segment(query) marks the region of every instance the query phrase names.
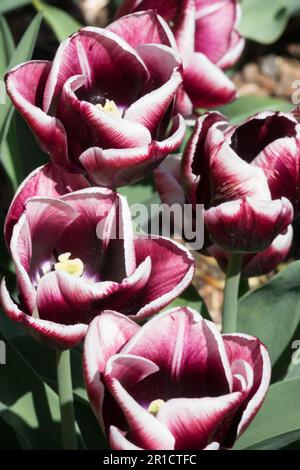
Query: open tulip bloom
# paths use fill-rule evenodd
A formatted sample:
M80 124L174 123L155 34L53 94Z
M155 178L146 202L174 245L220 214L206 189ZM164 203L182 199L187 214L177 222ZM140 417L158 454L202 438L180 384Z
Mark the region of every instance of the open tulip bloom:
M233 100L236 96L236 90L235 86L223 71L233 66L239 58L244 48L244 40L236 30L240 15L240 6L236 0L125 0L121 6L118 13L119 18L129 13L152 9L164 18L173 31L179 52L183 60L184 68L184 82L177 99L177 109L183 114L187 116L191 115L194 108L210 108L225 104ZM126 17L119 20L126 22Z
M53 61L32 61L19 65L6 75L6 86L9 97L30 126L42 148L49 154L53 162L72 171L80 170L86 173L93 184L114 188L132 183L140 179L157 166L167 154L177 149L180 145L184 136L185 126L183 118L179 115L174 116L173 109L177 92L182 82L180 57L175 50L158 42L157 37L163 34L169 44L172 34L167 25L154 14L146 16L148 28L138 28L131 44L113 32L105 29L89 27L83 28L61 44Z
M132 229L130 211L125 199L108 189L84 189L58 198L44 197L36 197L28 200L23 213L14 228L10 244L10 249L15 266L20 297L18 305L11 299L3 279L1 290L1 302L4 312L13 320L22 324L55 346L68 349L83 340L91 320L105 309L113 308L137 320L144 319L156 313L173 300L188 286L192 279L194 271L194 261L188 251L173 241L160 237L150 238L143 236L134 236Z
M84 370L87 389L95 414L108 436L111 448L117 450L191 450L231 448L239 435L245 430L260 408L269 385L271 366L266 348L256 338L241 334L221 335L212 322L204 320L198 312L188 308L173 308L157 316L141 327L118 313L109 311L94 319L89 328L84 345Z

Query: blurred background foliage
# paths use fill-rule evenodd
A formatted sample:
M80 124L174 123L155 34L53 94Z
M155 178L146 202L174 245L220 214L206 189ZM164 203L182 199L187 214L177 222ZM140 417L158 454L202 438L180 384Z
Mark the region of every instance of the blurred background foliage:
M273 383L261 412L236 445L240 449L300 448L300 365L291 363L291 342L300 337L300 261L290 262L300 257L300 236L295 222L296 238L288 263L271 276L251 280L251 291L241 298L239 312L239 331L253 334L263 340L269 348L273 364ZM291 109L292 82L300 79L300 0L241 0L243 14L239 29L248 41L243 55L238 65L229 73L239 90L240 97L233 103L219 109L235 124L253 113L267 109L287 111ZM0 325L0 336L6 343L7 366L0 366L0 448L59 448L59 414L55 368L55 353L37 342L16 325L11 323L1 314ZM52 59L59 43L82 25L104 26L112 19L121 0L0 0L0 81L6 72L15 65L30 59ZM5 275L11 288L15 285L13 271L2 236L4 219L13 194L20 183L32 170L46 162L48 158L39 148L26 124L13 109L7 96L6 103L0 105L0 276ZM220 323L220 308L222 301L223 276L213 260L196 255L197 271L194 283L174 304L179 305L189 304L207 317L211 315L216 323ZM81 448L100 449L106 445L88 402L82 378L80 347L72 350L72 368L75 392L77 430ZM128 196L130 202L144 202L148 204L157 199L152 179L149 177L130 188L123 188L122 193Z

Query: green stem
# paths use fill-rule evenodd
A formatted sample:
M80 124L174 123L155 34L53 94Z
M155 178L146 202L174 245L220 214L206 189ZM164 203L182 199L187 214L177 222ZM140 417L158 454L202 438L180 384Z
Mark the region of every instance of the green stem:
M240 279L241 274L242 258L242 254L232 253L229 262L226 275L224 294L223 309L222 313L223 333L232 333L236 332L237 324L238 302Z
M65 350L63 351L57 351L57 377L59 397L61 417L61 428L63 449L68 450L77 450L77 444L75 426L75 419L73 397L72 382L70 358L70 350Z

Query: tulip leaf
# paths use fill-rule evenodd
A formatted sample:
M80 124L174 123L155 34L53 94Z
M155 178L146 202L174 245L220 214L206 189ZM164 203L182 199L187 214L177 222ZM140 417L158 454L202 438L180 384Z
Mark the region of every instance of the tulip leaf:
M264 0L263 2L260 0L241 0L242 12L242 16L241 21L238 27L239 31L245 38L250 39L263 44L271 44L280 38L286 27L289 19L294 10L294 0Z
M256 336L268 347L269 352L273 365L291 341L300 319L300 261L296 261L275 276L260 288L245 295L239 302L238 323L237 331Z
M53 31L58 41L61 42L65 40L69 36L80 29L83 26L70 15L65 11L61 9L47 4L39 0L32 0L32 3L36 10L42 12L45 20L49 26Z
M233 102L229 104L218 108L218 111L227 116L232 124L236 124L248 118L252 115L258 112L269 111L278 111L287 112L291 111L294 107L291 103L285 100L277 98L269 97L243 96Z
M183 293L168 306L168 308L173 307L181 306L185 307L189 307L196 310L201 314L203 318L211 320L208 310L203 300L198 292L194 286L190 285Z
M1 0L0 7L0 13L5 13L12 10L22 7L30 3L30 0Z
M255 418L243 435L239 439L234 448L238 450L245 449L256 449L263 450L272 449L277 450L300 439L300 411L299 400L300 378L278 382L270 386L265 402Z
M6 346L7 365L0 365L0 416L14 429L23 436L24 442L27 442L27 448L43 449L48 448L60 448L59 435L59 422L60 418L58 398L56 394L46 385L42 381L23 357L17 351L8 339L3 339Z
M8 65L14 52L15 48L14 41L11 32L7 23L4 17L0 15L0 76L2 77L5 72ZM1 81L0 96L0 105L2 104L4 96L1 95L4 93L4 87Z
M33 52L40 26L42 17L40 12L32 21L19 43L9 63L7 70L31 58ZM6 96L6 104L1 105L0 124L0 145L2 146L8 133L13 113L13 109L11 101ZM18 168L13 160L10 160L9 156L13 157L11 153L7 152L1 156L1 158L3 165L7 172L11 175L14 186L21 182ZM3 80L3 75L0 76L0 80ZM12 170L14 174L12 175Z

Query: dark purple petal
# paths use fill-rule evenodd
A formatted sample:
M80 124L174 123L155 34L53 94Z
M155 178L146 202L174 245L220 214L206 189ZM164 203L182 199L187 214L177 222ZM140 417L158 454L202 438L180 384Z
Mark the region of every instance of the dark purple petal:
M5 236L7 245L9 245L13 227L20 217L25 207L25 203L28 199L36 196L39 197L56 197L74 191L89 187L89 183L83 175L78 173L72 173L56 165L49 163L33 171L23 182L19 187L10 206L6 219L5 226Z
M114 450L143 450L142 448L138 447L129 441L128 441L126 437L126 433L121 431L117 427L113 426L111 426L109 430L109 440L110 448Z
M157 45L147 44L139 47L137 50L147 66L153 81L155 79L157 85L154 89L153 83L147 94L143 96L131 105L127 110L125 114L125 119L142 124L145 127L154 135L157 130L160 123L175 98L178 89L182 82L182 76L179 69L180 64L179 59L171 49L162 45Z
M182 166L182 176L184 185L190 201L194 203L198 202L206 205L209 204L212 190L210 186L210 160L216 149L219 146L223 139L220 140L218 131L214 132L218 135L215 142L211 137L208 143L207 137L209 130L212 134L212 127L216 127L220 126L224 127L229 125L225 117L216 112L211 112L199 118L196 122L195 128L188 142L183 155Z
M80 162L89 174L89 177L94 184L114 188L131 184L143 178L149 173L155 169L168 154L177 150L183 140L185 129L184 119L180 116L175 116L169 137L162 141L154 141L149 145L134 148L110 149L103 149L96 147L90 148L80 156Z
M293 209L289 201L283 197L281 200L269 201L265 201L249 198L228 202L212 208L206 211L205 216L205 224L213 241L219 245L223 249L230 251L246 253L256 252L265 250L274 240L277 236L285 231L293 219Z
M44 320L30 316L21 311L11 298L7 290L4 279L1 285L0 298L0 302L4 312L11 319L29 328L29 331L36 333L45 341L49 344L56 347L58 346L64 349L68 349L73 347L84 339L87 329L87 325L79 323L75 325L66 325Z
M163 237L151 238L140 237L135 239L135 249L137 265L149 257L151 260L151 274L143 290L136 294L135 299L135 312L130 314L136 318L146 318L159 311L174 300L190 283L193 277L195 267L193 258L187 249L175 242Z
M236 96L236 88L232 81L226 76L224 72L215 65L202 53L194 53L191 57L189 64L184 69L184 87L195 108L209 108L223 105L232 101Z
M232 377L221 336L214 324L203 320L197 312L188 308L174 308L157 316L148 322L128 343L121 352L127 354L145 357L157 365L159 369L157 376L149 377L148 388L148 395L152 394L151 401L155 399L168 399L183 396L187 397L212 396L229 393L231 386ZM134 391L138 394L137 385ZM180 382L180 389L177 388ZM155 382L156 387L152 386Z
M214 397L197 398L191 399L181 398L171 400L161 407L158 413L157 418L165 424L175 437L175 450L200 450L210 444L219 428L228 426L228 421L239 406L241 401L241 394L237 392L226 395Z
M251 369L253 374L252 385L250 389L244 395L244 399L241 407L239 411L240 419L237 423L237 429L231 431L238 437L248 426L257 413L263 402L269 386L271 375L271 365L269 356L266 347L255 338L247 335L237 334L231 335L223 335L225 345L229 360L234 374L234 369L237 368L236 374L241 375L241 369L240 365L241 361L245 362Z
M128 340L141 328L132 321L124 316L118 313L110 311L105 311L91 322L85 339L83 355L83 368L86 386L90 401L94 411L102 427L104 428L102 413L102 407L104 396L104 387L101 376L104 371L107 360L121 349Z
M287 197L293 205L296 213L300 212L300 131L298 138L287 137L278 139L266 146L252 163L263 170L267 178L273 200L283 197Z
M60 121L54 117L48 115L41 110L43 97L42 93L51 67L51 62L35 61L31 61L16 67L6 75L6 84L7 92L14 105L28 123L44 151L50 154L54 162L62 166L68 166L68 155L67 140L64 127Z
M152 10L149 10L144 12L139 12L121 17L116 21L110 24L106 29L115 33L126 41L134 48L140 45L147 44L163 44L172 47L177 47L172 33L166 22Z
M231 48L232 42L232 35L237 19L237 0L197 0L196 5L197 10L196 17L196 25L195 50L204 54L214 63L217 64Z

